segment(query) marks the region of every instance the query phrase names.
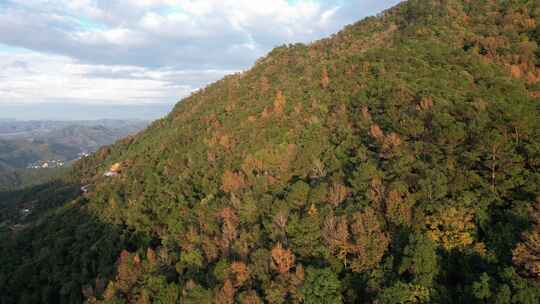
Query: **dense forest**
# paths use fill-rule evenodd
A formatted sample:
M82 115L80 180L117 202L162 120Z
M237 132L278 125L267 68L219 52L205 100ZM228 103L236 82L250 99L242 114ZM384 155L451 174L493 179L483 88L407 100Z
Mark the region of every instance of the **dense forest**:
M18 229L0 228L0 304L25 303L293 303L515 303L540 304L540 2L532 0L410 0L378 15L363 20L326 39L308 45L298 44L277 47L247 71L224 78L179 102L168 116L153 123L147 130L107 147L76 163L71 171L55 182L2 196L11 203L6 221ZM24 218L16 211L32 200L37 210Z

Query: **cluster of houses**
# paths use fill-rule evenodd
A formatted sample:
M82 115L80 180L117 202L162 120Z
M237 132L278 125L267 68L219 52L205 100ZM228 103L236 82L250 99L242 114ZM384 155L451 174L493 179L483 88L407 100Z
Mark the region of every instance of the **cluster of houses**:
M36 162L35 162L28 165L27 168L32 169L38 169L57 168L64 167L65 165L65 161L59 160L41 160Z
M41 160L29 164L28 163L27 168L32 169L38 169L57 168L64 167L66 164L66 162L61 160ZM86 152L81 152L77 154L77 158L74 160L77 160L91 156L90 155L90 153Z
M81 152L77 154L78 158L77 156L77 160L91 156L90 155L90 153L86 152Z

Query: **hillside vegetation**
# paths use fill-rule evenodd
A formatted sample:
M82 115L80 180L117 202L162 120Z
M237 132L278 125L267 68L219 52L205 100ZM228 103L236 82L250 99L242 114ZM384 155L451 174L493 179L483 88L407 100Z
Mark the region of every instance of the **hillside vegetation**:
M76 163L72 171L53 185L19 194L15 207L31 199L42 208L26 219L11 218L11 222L25 225L23 229L5 231L0 250L0 303L243 303L534 303L540 303L540 2L532 0L409 0L375 17L365 19L324 40L309 45L297 44L276 48L247 72L229 76L180 101L170 114L136 136L129 137ZM72 190L84 185L89 191L85 194ZM113 166L117 176L102 176Z
M64 173L68 171L68 168L52 168L35 170L37 169L13 169L2 167L0 167L0 191L8 192L14 190L45 183L60 176ZM5 204L2 201L0 205Z

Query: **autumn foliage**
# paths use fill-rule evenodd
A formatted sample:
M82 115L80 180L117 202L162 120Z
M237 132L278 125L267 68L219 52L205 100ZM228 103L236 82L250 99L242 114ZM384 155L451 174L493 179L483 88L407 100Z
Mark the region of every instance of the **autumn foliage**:
M236 173L228 170L223 173L222 180L222 184L221 189L226 192L234 192L239 190L245 187L246 185L244 178L241 173Z
M279 273L287 273L294 265L295 261L295 257L291 250L287 249L284 249L281 243L277 243L272 249L271 253L273 265Z
M522 240L513 251L513 263L524 268L529 275L534 277L538 280L540 280L540 197L538 197L535 204L531 209L531 217L533 225L529 231L522 234Z

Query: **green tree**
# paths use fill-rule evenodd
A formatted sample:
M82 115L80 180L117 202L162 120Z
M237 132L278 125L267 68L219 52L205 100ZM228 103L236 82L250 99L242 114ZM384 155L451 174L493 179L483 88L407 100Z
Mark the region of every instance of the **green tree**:
M319 268L308 267L306 270L306 275L304 283L301 289L301 291L304 297L304 303L309 304L338 304L343 302L341 291L341 284L335 273L329 268L317 269Z
M437 246L434 242L422 234L416 234L411 236L409 243L405 248L401 264L398 271L402 274L407 274L412 276L413 278L412 282L419 285L429 288L433 285L434 280L438 274L439 270L439 258L436 251Z

